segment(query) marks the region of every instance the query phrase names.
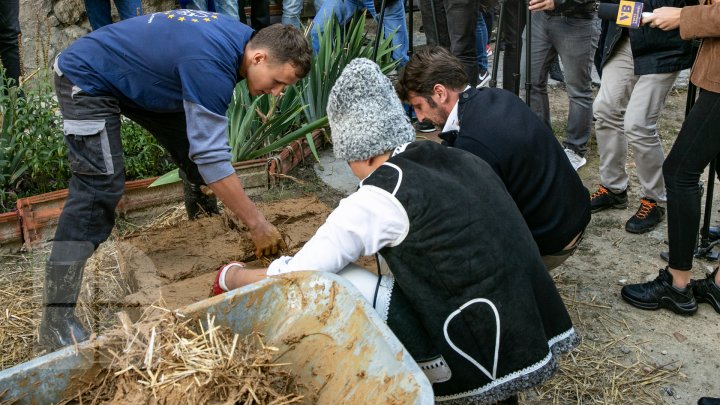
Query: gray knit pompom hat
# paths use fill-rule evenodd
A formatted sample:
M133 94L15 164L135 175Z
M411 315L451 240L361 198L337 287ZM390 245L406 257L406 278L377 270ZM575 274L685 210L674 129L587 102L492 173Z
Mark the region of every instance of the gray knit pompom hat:
M364 160L384 153L404 144L415 140L415 132L389 79L381 73L379 66L368 59L360 58L353 60L347 65L331 90L328 101L327 112L332 135L334 154L336 158L348 161Z

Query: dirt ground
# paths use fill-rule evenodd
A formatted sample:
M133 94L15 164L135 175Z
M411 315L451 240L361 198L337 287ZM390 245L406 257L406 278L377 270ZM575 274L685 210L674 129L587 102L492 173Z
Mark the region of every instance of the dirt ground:
M638 185L631 158L627 164L631 172L630 205L626 210L610 210L594 215L579 250L564 265L553 271L553 276L583 339L582 347L565 357L559 375L544 386L526 393L521 399L526 404L565 403L644 403L693 404L702 396L720 397L720 357L717 353L717 343L720 339L720 316L704 303L693 317L681 317L668 311L640 311L624 303L618 294L622 284L651 280L665 264L658 255L665 249L665 224L645 235L633 235L624 231L624 224L639 206ZM112 241L99 251L86 272L86 286L93 285L92 292L83 291L81 313L86 322L100 331L114 323L116 306L103 304L113 302L126 308L146 305L161 294L171 308L206 298L218 265L231 260L249 260L253 256L251 243L219 217L192 222L176 218L167 220L171 226L163 229L154 217L155 226L121 220ZM39 321L42 283L42 265L49 251L46 246L29 253L0 255L0 300L10 303L0 318L0 345L3 358L0 369L25 361L41 353L34 342L35 330ZM261 210L286 234L290 251L296 251L322 223L343 195L323 184L316 176L311 166L307 165L290 172L293 179L287 180L258 199ZM658 127L667 154L682 122L686 93L673 91ZM550 91L555 133L563 134L568 100L561 87ZM594 191L598 183L598 155L593 138L588 155L588 164L578 171L589 190ZM693 273L695 279L703 276L716 264L697 259Z

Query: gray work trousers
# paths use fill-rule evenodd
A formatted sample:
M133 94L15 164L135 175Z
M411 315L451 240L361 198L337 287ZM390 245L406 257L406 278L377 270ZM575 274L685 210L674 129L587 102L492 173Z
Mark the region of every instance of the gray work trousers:
M596 123L595 127L600 160L600 183L614 193L624 192L628 185L629 178L626 168L629 144L632 148L633 154L641 187L641 197L648 197L662 204L667 200L662 170L664 154L658 133L656 123L679 72L657 74L635 75L630 41L628 37L622 37L615 48L615 52L604 65L600 89L593 106Z

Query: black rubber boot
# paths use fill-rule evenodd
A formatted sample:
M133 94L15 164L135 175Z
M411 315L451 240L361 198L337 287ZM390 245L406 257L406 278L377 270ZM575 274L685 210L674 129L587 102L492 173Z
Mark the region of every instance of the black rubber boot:
M85 261L72 264L55 264L48 262L46 266L45 277L43 315L39 330L39 336L40 344L50 351L87 340L91 335L75 315L75 310L78 296L80 291Z
M202 215L212 215L219 214L217 199L214 197L208 196L203 193L201 189L201 185L192 183L187 177L181 169L179 172L183 182L184 201L188 218L192 220L196 219Z

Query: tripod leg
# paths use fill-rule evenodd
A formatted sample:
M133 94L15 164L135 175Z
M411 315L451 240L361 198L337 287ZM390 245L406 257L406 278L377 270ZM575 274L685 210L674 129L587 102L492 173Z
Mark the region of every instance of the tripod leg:
M381 37L383 33L383 29L384 17L386 6L386 0L382 0L378 24L375 41L373 48L372 56L373 60L377 62L377 54Z
M409 8L410 9L408 13L409 17L408 28L408 42L409 54L408 56L412 55L413 51L413 30L414 20L413 16L414 12L414 7L413 0L409 0L408 2Z
M522 35L523 31L520 26L522 24L518 24L516 33L517 55L516 65L514 67L513 78L512 78L516 96L520 94L520 76L521 66L522 44ZM519 22L525 12L524 8L527 1L522 0L517 2L517 18Z
M526 103L529 108L531 104L531 96L530 98L532 84L531 77L531 43L532 33L531 29L532 23L531 19L532 17L532 13L529 9L527 3L525 3L526 9L526 22L525 26L526 34L526 40L525 53L526 57L525 76Z
M498 24L496 30L495 48L493 55L493 62L491 78L489 86L494 88L497 87L497 77L499 66L499 61L500 51L499 47L503 39L502 35L502 31L504 22L503 16L506 5L506 0L501 0L500 5L500 12L498 20Z

